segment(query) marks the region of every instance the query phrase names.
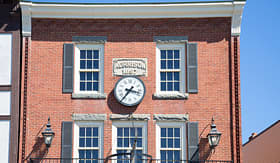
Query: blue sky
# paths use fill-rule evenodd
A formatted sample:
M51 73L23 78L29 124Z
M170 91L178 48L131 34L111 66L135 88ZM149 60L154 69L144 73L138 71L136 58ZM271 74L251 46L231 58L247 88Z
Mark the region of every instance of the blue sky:
M280 0L247 0L247 3L244 9L241 32L241 46L240 44L241 52L241 95L242 117L242 131L243 142L244 144L253 131L259 133L279 119L280 111L280 76L279 72L280 52ZM162 2L205 1L212 1L210 0L79 0L31 0L38 2L42 1L61 2L78 2L82 3L91 2L108 3L112 2L116 3L139 2Z

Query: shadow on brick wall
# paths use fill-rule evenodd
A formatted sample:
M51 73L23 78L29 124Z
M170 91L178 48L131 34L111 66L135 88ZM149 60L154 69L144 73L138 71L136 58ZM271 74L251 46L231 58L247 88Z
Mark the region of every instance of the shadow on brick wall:
M28 155L26 159L29 160L29 158L42 158L42 159L47 155L48 151L48 149L45 143L44 142L44 138L42 137L37 136L35 140L35 144L33 145L32 150L29 155ZM42 160L36 160L37 163L37 161L39 162Z
M123 105L118 102L114 96L114 91L112 90L109 94L107 100L107 104L109 108L112 112L112 113L119 114L131 114L135 112L138 106L139 105L128 107Z

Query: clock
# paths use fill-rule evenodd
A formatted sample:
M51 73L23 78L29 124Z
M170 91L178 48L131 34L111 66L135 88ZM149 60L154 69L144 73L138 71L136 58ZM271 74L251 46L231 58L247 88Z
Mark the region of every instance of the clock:
M145 93L145 86L142 80L136 77L124 77L120 79L119 79L115 86L114 91L115 99L116 97L117 101L123 105L128 106L134 106L140 103L144 97Z

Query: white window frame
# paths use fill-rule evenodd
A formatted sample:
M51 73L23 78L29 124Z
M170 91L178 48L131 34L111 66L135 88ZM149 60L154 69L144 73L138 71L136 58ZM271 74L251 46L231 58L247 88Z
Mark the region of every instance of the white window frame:
M74 94L94 94L99 95L104 94L104 44L77 44L75 45L74 64ZM99 71L94 70L94 71L99 72L99 90L97 91L80 91L80 54L80 50L99 50Z
M143 133L142 138L143 138L142 142L143 148L143 153L147 153L147 121L113 121L112 126L112 154L116 154L117 152L117 128L120 127L142 127L142 131Z
M98 127L99 139L98 144L98 148L94 147L92 149L99 149L98 158L103 158L104 138L104 132L103 134L104 129L104 125L103 121L75 121L74 124L74 158L79 158L79 128L82 127ZM100 162L100 163L104 161L102 160L98 161ZM89 149L91 148L86 148Z
M184 122L175 122L165 121L163 122L159 121L157 122L156 123L156 158L159 159L160 159L161 140L160 139L161 128L180 128L180 132L181 144L180 143L181 149L181 160L186 160L186 127L186 123Z
M186 45L182 43L174 44L168 44L170 43L163 44L157 43L156 48L156 94L159 95L177 95L178 93L181 94L185 94L186 90L186 82L185 75L186 77L185 71L185 47ZM178 91L161 91L160 86L160 74L161 70L160 65L161 50L179 50L180 52L180 90ZM174 72L173 70L172 72Z

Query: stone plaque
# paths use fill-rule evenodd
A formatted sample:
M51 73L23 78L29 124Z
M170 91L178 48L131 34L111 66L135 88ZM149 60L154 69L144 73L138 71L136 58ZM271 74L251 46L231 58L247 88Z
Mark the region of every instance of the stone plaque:
M147 76L147 58L113 58L113 76Z

